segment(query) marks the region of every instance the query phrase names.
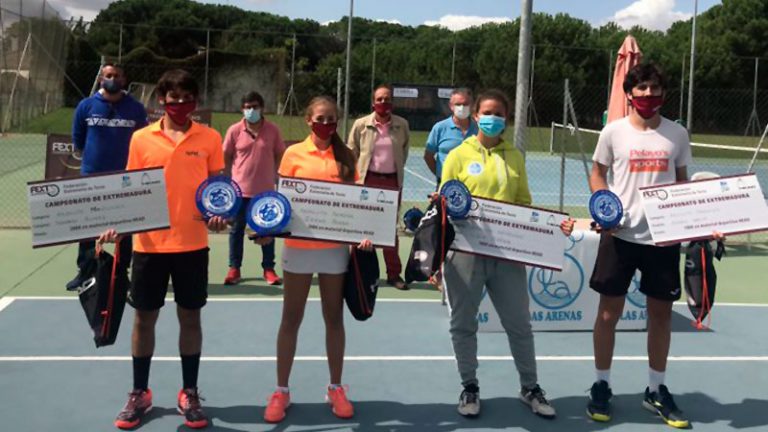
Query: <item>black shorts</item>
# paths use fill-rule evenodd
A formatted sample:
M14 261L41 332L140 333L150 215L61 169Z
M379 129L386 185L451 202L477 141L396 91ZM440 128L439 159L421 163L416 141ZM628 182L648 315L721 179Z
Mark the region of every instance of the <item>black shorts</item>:
M168 290L169 278L173 285L174 299L177 304L183 308L193 310L202 308L207 302L208 268L208 258L209 248L194 251L174 253L153 253L133 252L132 282L129 294L129 302L135 309L147 311L160 309L164 304L166 294Z
M641 274L640 291L648 297L664 301L676 301L681 297L680 265L680 245L662 247L658 246L632 243L618 238L609 234L602 234L600 240L596 261L590 281L590 287L601 294L609 296L621 296L626 295L636 270L640 270Z

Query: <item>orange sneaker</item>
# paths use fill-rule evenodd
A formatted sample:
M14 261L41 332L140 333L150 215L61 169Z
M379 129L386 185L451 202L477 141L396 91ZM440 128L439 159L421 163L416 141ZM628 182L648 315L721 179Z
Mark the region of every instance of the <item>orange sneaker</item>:
M114 424L118 429L132 429L138 426L143 418L152 408L152 392L148 388L147 390L133 390L129 395L128 401L116 418Z
M340 418L345 419L353 417L354 413L354 409L350 401L347 399L346 392L348 390L348 386L338 386L335 388L328 387L326 398L326 401L331 405L333 414Z
M238 268L230 267L228 272L225 278L224 283L226 285L234 285L238 284L241 280L240 270Z
M284 419L286 415L286 410L290 405L290 394L277 390L270 396L264 415L264 420L269 423L278 423Z
M178 398L178 404L177 409L180 414L184 416L185 420L184 424L188 427L194 429L198 429L207 427L209 423L208 418L202 408L200 400L202 399L199 394L198 390L195 388L193 389L183 389L179 391Z
M265 269L263 275L266 282L270 285L280 285L282 282L281 278L280 278L274 270L275 269Z

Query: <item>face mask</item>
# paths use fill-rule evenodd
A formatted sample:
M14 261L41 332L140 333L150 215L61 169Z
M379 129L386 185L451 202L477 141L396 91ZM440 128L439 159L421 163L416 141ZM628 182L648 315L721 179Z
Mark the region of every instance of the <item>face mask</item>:
M470 111L469 106L463 105L455 105L453 108L453 113L456 117L457 118L463 120L469 117L470 113Z
M178 125L185 125L191 114L196 108L196 101L189 101L191 102L173 103L166 103L164 106L165 112L174 123Z
M502 133L506 125L505 118L493 115L480 115L478 122L478 126L484 135L490 137L497 137Z
M659 111L662 106L664 101L663 96L646 96L644 97L633 97L630 101L633 106L641 117L645 119L650 119Z
M376 113L380 116L385 117L389 115L391 113L392 109L392 103L385 102L383 103L374 103L373 108Z
M243 112L244 117L248 123L258 123L261 119L261 111L260 109L248 108L249 109L244 109Z
M119 93L122 89L122 84L118 80L112 79L103 79L101 83L101 87L105 90L106 93L113 95Z
M337 122L329 123L325 123L313 122L311 129L316 136L322 140L327 140L336 132L337 126Z

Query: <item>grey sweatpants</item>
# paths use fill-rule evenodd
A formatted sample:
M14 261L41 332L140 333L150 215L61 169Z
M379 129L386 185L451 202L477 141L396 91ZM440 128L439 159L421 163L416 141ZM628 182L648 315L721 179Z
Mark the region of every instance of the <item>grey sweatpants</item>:
M529 303L525 266L496 259L450 251L444 265L444 284L451 309L450 328L451 336L462 384L478 383L476 372L478 367L477 352L478 309L482 299L482 293L485 286L507 336L513 358L519 374L521 387L534 387L537 383L537 374L533 334L530 322Z

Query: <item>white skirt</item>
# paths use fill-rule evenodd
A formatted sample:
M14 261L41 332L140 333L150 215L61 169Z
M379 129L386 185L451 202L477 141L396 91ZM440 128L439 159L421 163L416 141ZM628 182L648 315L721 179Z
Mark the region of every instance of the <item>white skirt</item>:
M349 258L349 246L345 245L340 245L339 247L319 249L310 249L296 248L285 246L282 251L282 266L283 270L291 273L302 274L344 274L347 270Z

